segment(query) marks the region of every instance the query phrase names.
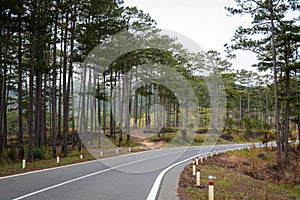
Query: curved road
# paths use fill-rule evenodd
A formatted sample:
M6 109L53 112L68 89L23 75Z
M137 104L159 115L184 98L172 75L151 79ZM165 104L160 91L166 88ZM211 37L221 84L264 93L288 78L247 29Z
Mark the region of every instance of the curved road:
M251 144L237 144L233 145L219 145L211 146L189 147L172 148L135 153L111 158L93 161L67 166L55 168L0 178L0 200L13 199L34 199L38 200L57 199L64 199L107 200L115 200L119 199L126 200L131 200L156 199L164 176L167 171L177 165L188 161L197 156L213 153L220 151L243 148L247 148Z

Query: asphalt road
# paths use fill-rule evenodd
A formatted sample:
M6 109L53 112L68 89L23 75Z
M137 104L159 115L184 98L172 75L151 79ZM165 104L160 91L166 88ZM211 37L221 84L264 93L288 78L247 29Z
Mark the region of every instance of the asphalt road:
M160 188L167 188L160 186L165 183L162 181L164 176L168 170L197 156L219 151L243 148L247 148L251 144L240 144L236 145L222 145L210 146L173 148L134 153L126 155L68 166L58 168L39 171L36 172L0 178L0 200L13 199L36 199L40 200L55 199L64 199L105 200L132 200L155 199L158 195ZM164 193L169 192L174 193L174 191L163 190Z

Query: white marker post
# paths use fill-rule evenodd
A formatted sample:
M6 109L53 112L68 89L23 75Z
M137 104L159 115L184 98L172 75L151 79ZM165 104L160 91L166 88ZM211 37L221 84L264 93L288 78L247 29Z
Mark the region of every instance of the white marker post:
M128 151L131 152L131 147L129 147Z
M195 160L196 162L197 167L199 163L198 157L197 156Z
M25 169L26 165L26 159L24 157L22 160L22 169Z
M196 186L200 186L200 169L197 169L196 176Z
M57 157L57 163L61 162L60 161L60 157L58 155Z
M210 156L213 157L213 153L211 151Z
M208 158L208 156L206 154L205 157L206 161Z
M201 164L203 161L203 157L200 157Z
M215 181L211 180L209 182L209 187L208 194L209 200L214 200L214 182Z
M196 166L194 162L193 165L193 169L192 167L193 171L193 176L197 175L196 174Z
M119 154L119 150L117 148L116 150L116 154L118 155Z
M104 156L103 155L103 152L100 152L100 157Z
M80 154L80 158L82 161L83 157L83 154Z

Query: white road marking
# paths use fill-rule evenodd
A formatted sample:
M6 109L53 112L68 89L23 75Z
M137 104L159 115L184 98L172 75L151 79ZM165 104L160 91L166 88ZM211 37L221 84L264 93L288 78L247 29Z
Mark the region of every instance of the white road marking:
M47 191L47 190L51 190L51 189L59 187L67 184L76 181L89 177L99 174L115 169L119 168L133 164L150 159L157 157L159 157L171 154L175 154L183 151L175 151L177 152L172 152L164 154L158 155L153 156L145 158L131 162L120 165L103 170L99 171L93 173L78 177L74 179L69 180L55 185L47 187L37 191L33 192L30 193L13 199L14 200L18 200L26 198L30 196L36 195L36 194Z
M88 177L103 173L108 171L126 166L140 162L146 160L171 154L175 154L183 151L175 151L177 152L172 152L164 154L157 155L145 158L131 162L116 166L103 170L99 171L72 179L40 190L15 198L14 200L24 199L24 198L35 195L39 193L59 187ZM147 200L153 200L156 198L159 191L160 185L162 180L164 176L168 171L176 166L186 162L198 156L204 155L206 154L198 154L194 156L174 164L168 167L161 172L156 179L147 198ZM52 170L60 168L68 167L85 164L93 162L100 161L98 160L93 160L95 161L90 161L64 166L47 169L30 172L27 173L14 175L6 177L1 177L0 179L9 178L11 177L40 172L45 171ZM139 152L131 154L128 154L120 156L119 157L150 152L151 151L148 151L144 152ZM180 147L178 148L172 148L175 149L182 149L186 150L190 147ZM108 158L100 160L112 159L117 158L115 157L111 158ZM168 150L166 149L162 149L160 150L153 150L155 151ZM223 145L226 146L228 145ZM200 146L203 147L205 146ZM199 147L194 147L197 148Z
M148 195L147 200L156 200L157 195L159 191L162 180L166 173L170 170L176 166L186 162L190 161L194 158L198 156L204 155L206 154L202 154L200 155L196 155L184 160L174 164L168 167L161 172L156 179L153 185L149 194Z
M205 154L200 154L200 150L199 149L199 154L191 157L182 161L176 163L166 168L159 174L154 183L150 191L150 192L147 197L147 200L156 200L157 196L159 192L162 180L166 173L173 168L179 165L192 160L194 158L199 157L197 156L202 156L210 154L210 152L204 153ZM228 148L233 147L232 146L232 145L228 144L230 145L221 145ZM244 144L242 145L246 145L242 147L246 149L249 144ZM238 145L233 144L233 146L237 146ZM230 149L227 149L227 150L228 151ZM212 153L215 152L214 150Z
M54 170L64 168L76 166L87 164L91 163L96 162L118 158L134 155L143 154L151 152L161 151L163 150L167 150L168 148L164 149L151 150L138 152L122 155L106 158L99 159L88 161L86 161L78 163L66 165L56 167L46 168L48 169L36 170L22 173L6 176L0 177L0 180L5 179L21 176L37 173ZM185 147L175 147L177 148L172 148L174 149L187 148ZM170 147L169 149L171 149Z

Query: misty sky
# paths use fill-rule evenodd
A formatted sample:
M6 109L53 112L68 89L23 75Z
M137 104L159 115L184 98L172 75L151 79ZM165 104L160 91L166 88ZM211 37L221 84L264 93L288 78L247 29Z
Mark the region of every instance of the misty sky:
M251 26L251 21L249 18L236 16L229 17L227 11L223 8L226 6L230 6L234 5L234 0L124 0L125 6L137 6L138 9L150 14L153 19L157 22L157 27L160 28L178 32L193 40L205 50L216 50L225 55L223 47L225 43L230 43L230 39L234 34L235 30L240 26ZM236 69L242 69L255 70L250 66L256 62L255 55L247 52L238 51L236 60L232 60L233 66Z

